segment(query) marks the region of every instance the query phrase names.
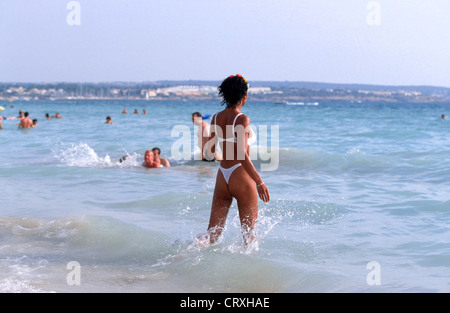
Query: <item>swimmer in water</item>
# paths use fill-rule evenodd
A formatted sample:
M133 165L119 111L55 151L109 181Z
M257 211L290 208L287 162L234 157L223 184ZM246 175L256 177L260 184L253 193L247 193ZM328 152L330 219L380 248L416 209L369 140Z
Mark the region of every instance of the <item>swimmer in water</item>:
M202 114L199 112L196 112L192 113L192 121L194 125L198 127L197 138L198 136L198 146L201 151L201 159L206 161L204 147L209 138L210 134L210 125L202 119Z
M216 153L214 158L209 157L204 153L206 153L205 146L209 139L210 135L210 125L206 122L204 121L201 113L199 112L196 112L192 113L192 121L194 125L198 127L197 135L198 141L198 146L201 151L201 160L207 162L221 161L222 160L222 156L220 153Z
M121 163L122 163L128 160L129 158L130 160L130 156L127 155L122 157L119 159L120 164Z
M245 247L256 239L254 232L258 215L258 197L265 202L270 202L270 196L268 188L250 160L248 139L250 135L250 119L240 111L248 99L248 84L246 79L238 74L225 79L219 87L219 94L222 98L222 105L226 105L225 109L212 117L211 124L211 133L206 148L207 153L215 154L216 146L220 145L223 155L217 175L215 188L212 200L210 219L206 235L197 238L196 245L201 246L207 246L215 242L221 235L224 230L229 209L234 199L237 201L242 233Z
M33 123L31 119L28 117L30 113L26 112L22 115L24 116L21 120L20 125L19 123L19 128L29 128L33 127Z
M152 151L154 154L155 160L156 162L160 162L163 167L170 167L170 163L167 159L163 158L160 157L161 153L161 150L157 147L156 147L152 149Z
M155 161L155 157L153 152L151 150L147 150L145 153L144 157L144 161L142 164L143 167L150 168L158 168L162 167L160 162Z
M113 123L110 116L108 116L107 115L105 124L109 124L113 125Z

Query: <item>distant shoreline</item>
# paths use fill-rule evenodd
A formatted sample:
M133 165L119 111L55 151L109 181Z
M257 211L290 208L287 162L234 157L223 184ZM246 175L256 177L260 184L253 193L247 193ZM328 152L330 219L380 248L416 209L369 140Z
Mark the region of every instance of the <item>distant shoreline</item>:
M217 89L219 82L209 81L161 81L157 82L135 83L116 82L112 83L0 83L0 101L4 101L61 100L69 101L102 100L111 101L115 100L156 101L194 101L198 100L213 101L219 100ZM289 102L357 102L422 103L450 103L450 88L429 86L391 86L352 84L343 84L300 82L251 82L249 92L250 99L254 101Z
M450 104L450 99L442 100L439 99L435 100L406 100L382 99L372 99L354 100L342 98L343 99L325 99L305 100L300 98L298 99L281 100L267 99L249 99L250 102L271 102L277 104L290 104L303 103L307 106L310 103L382 103L395 103L402 104L400 103L435 104ZM131 101L147 103L158 102L183 101L210 101L219 103L220 99L189 98L169 98L159 99L157 98L149 100L143 99L117 98L91 98L69 99L59 99L17 99L10 103L10 106L19 101L23 102L46 101L85 101ZM0 98L0 102L6 100ZM3 104L5 108L8 104Z

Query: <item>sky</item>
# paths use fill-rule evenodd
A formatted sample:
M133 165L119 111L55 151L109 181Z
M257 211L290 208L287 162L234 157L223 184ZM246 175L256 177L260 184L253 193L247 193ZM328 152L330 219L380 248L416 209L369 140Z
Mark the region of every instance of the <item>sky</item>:
M232 74L242 73L249 81L296 81L393 85L428 85L450 87L450 1L444 0L228 0L0 0L0 82L112 82L116 81L141 82L164 80L220 80Z

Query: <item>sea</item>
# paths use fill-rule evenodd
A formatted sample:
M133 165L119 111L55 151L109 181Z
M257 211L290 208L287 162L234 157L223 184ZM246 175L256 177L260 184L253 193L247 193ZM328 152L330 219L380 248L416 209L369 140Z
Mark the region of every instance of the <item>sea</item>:
M450 104L366 103L335 102L331 103L276 103L249 100L241 111L250 117L258 139L251 149L253 163L268 187L272 199L268 204L260 201L256 241L248 246L243 245L236 200L232 203L223 237L208 248L195 246L195 239L206 232L219 163L197 161L196 130L192 124L191 113L198 111L206 117L223 109L218 101L90 101L20 101L0 103L7 110L0 112L5 117L17 116L19 110L29 112L32 119L38 119L37 128L18 130L17 120L4 120L0 132L0 293L89 293L93 292L136 293L356 293L450 292L450 120L441 119L442 114L450 114ZM148 169L141 166L145 151L158 146L172 166L168 168ZM45 115L58 113L65 118L46 120ZM111 116L114 125L105 124L106 116Z

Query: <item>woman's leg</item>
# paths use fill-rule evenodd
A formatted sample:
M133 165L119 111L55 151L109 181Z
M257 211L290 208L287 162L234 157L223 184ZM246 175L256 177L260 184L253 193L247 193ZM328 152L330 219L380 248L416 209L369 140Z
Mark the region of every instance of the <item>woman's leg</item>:
M239 167L232 174L229 181L229 185L230 193L237 199L240 220L241 224L241 230L243 235L244 245L246 246L256 239L255 232L255 228L258 215L258 196L255 183L247 173L243 167Z
M212 202L211 212L208 230L209 239L211 244L215 242L221 235L225 226L228 213L233 200L233 198L228 189L228 187L222 173L219 169L217 176L215 189Z

